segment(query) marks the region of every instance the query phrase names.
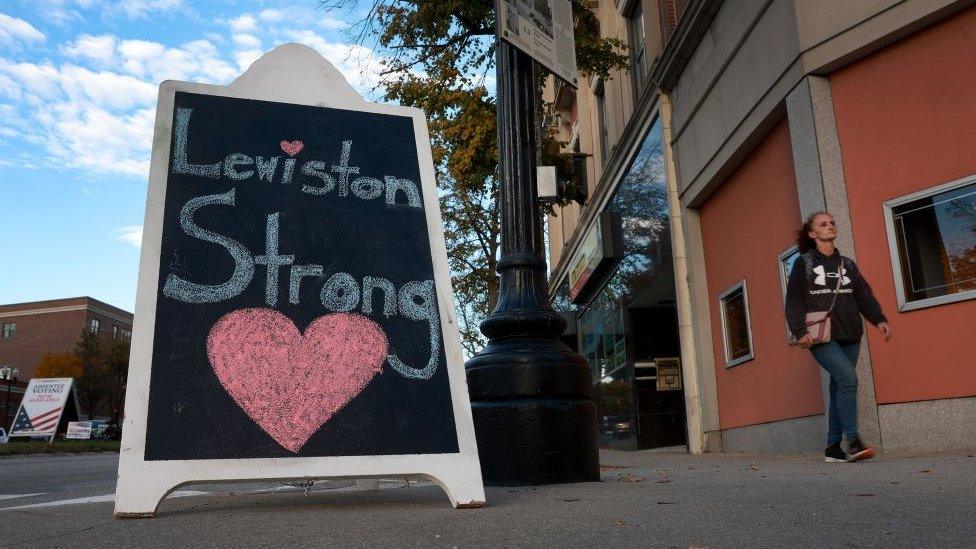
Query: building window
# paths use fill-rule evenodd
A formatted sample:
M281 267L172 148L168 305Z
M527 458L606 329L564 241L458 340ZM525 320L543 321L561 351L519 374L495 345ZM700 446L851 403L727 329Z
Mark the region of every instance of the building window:
M727 367L738 365L754 358L753 352L746 282L742 280L728 289L719 296L725 353Z
M132 339L131 338L131 331L122 329L122 335L123 339L128 340Z
M639 96L648 73L646 54L646 35L644 21L644 15L642 1L638 0L635 4L635 6L628 18L628 29L633 78L635 87L635 103Z
M112 328L112 335L113 339L117 339L118 337L119 329L117 325L113 325Z
M969 299L976 298L976 175L904 197L885 202L885 213L899 309L905 311Z
M13 337L16 331L16 323L13 322L9 323L3 323L2 328L2 338L7 339Z
M801 256L798 246L794 244L788 248L778 256L780 275L781 288L783 297L784 305L785 306L787 288L789 277L793 269L794 264ZM786 328L787 342L791 344L796 342L787 324Z
M90 332L94 334L98 334L100 327L100 321L94 318L90 320Z
M593 93L596 101L597 113L597 129L599 137L601 165L605 165L609 157L608 134L606 110L606 104L604 92L604 86L602 78L597 77L593 89Z

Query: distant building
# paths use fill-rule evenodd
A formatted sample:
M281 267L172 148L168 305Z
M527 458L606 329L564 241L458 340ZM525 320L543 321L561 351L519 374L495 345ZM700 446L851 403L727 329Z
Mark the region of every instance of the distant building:
M97 333L107 338L124 339L131 338L133 314L89 297L72 298L0 305L0 367L8 366L19 370L18 383L11 386L9 408L15 411L28 381L35 376L38 364L46 353L60 353L73 351L84 330ZM8 407L6 382L0 382L0 413Z

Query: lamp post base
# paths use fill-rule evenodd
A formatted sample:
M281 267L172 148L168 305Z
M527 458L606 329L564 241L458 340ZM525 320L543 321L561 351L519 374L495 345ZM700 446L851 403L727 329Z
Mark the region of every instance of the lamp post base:
M467 362L466 369L483 478L486 485L511 486L600 481L599 457L596 445L597 431L596 408L590 397L591 385L588 366L582 358L558 340L545 338L499 340L492 342L478 355Z

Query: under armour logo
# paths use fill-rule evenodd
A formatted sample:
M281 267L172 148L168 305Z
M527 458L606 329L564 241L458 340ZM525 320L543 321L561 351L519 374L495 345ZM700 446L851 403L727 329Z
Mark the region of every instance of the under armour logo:
M817 276L814 281L816 285L826 286L826 278L837 278L838 274L835 272L826 272L823 265L819 265L812 270L817 274ZM851 280L848 276L843 276L842 285L850 284ZM842 274L846 275L847 271L845 267L841 267Z

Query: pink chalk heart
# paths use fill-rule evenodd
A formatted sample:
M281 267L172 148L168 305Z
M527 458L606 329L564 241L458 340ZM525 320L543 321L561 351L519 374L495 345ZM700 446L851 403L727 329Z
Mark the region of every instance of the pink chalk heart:
M281 140L280 145L281 149L290 156L293 157L299 153L303 149L304 145L303 141L297 140L291 141Z
M211 329L207 341L207 351L211 365L221 384L249 417L282 446L297 453L313 434L352 399L357 396L381 369L387 355L388 343L384 331L373 321L359 314L339 313L322 316L311 323L303 335L289 318L274 310L263 308L250 308L233 311L222 317Z

